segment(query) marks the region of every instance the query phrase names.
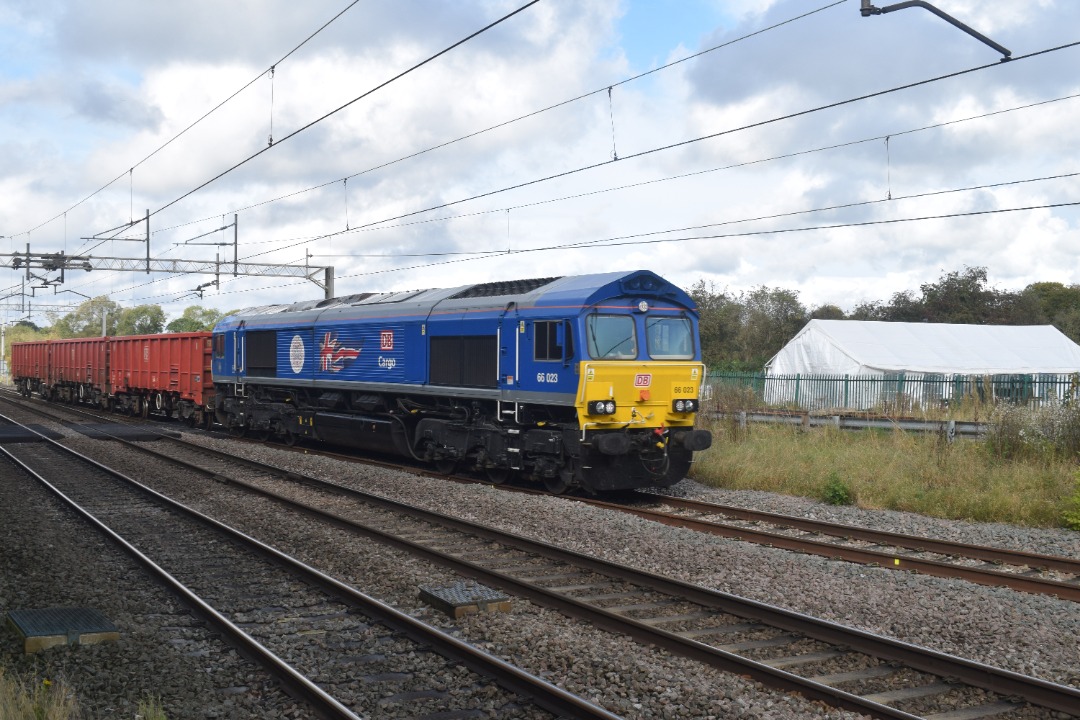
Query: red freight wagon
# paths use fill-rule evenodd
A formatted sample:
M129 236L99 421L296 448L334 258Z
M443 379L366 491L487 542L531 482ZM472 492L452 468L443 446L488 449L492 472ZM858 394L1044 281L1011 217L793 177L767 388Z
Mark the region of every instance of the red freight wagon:
M108 348L109 338L102 337L50 340L51 355L47 381L50 388L49 398L71 402L78 401L98 403L103 395L107 395L109 391L106 384L108 380Z
M202 422L207 404L212 402L213 384L211 373L211 332L196 332L155 335L110 337L110 360L109 383L112 393L110 404L134 414L147 415L151 413L171 416L175 413L178 417L194 422Z
M46 340L12 343L12 378L16 385L23 394L28 396L32 392L40 391L48 375L50 342Z

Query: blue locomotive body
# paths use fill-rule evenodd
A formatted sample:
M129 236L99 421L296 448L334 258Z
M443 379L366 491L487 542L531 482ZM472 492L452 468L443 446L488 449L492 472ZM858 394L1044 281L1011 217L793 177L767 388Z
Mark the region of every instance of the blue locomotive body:
M227 317L214 330L213 366L216 420L237 432L277 436L290 443L304 437L400 454L435 463L446 472L456 468L480 471L497 483L514 474L534 479L556 492L579 486L591 491L670 484L684 477L693 451L708 447L712 436L693 426L703 376L693 302L683 291L648 271L488 283L445 289L355 295L322 301L260 307Z

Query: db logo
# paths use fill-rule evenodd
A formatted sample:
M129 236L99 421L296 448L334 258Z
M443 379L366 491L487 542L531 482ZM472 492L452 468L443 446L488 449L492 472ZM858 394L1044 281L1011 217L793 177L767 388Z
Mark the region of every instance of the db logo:
M651 384L651 374L637 374L635 377L635 381L634 383L635 387L649 387Z
M380 350L386 351L389 350L393 350L394 346L394 335L393 331L380 331Z

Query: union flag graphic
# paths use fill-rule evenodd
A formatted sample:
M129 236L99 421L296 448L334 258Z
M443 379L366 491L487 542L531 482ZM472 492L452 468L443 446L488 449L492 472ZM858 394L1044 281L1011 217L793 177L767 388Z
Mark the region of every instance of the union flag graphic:
M346 362L354 360L360 355L361 349L341 347L341 343L333 332L326 332L320 344L320 369L325 372L339 372L344 369Z

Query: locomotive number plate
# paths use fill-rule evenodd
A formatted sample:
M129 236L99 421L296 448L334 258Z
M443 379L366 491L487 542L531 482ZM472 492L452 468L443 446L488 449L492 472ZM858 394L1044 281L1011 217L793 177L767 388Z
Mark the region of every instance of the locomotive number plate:
M674 383L672 386L672 395L679 397L697 397L697 386L692 383Z

